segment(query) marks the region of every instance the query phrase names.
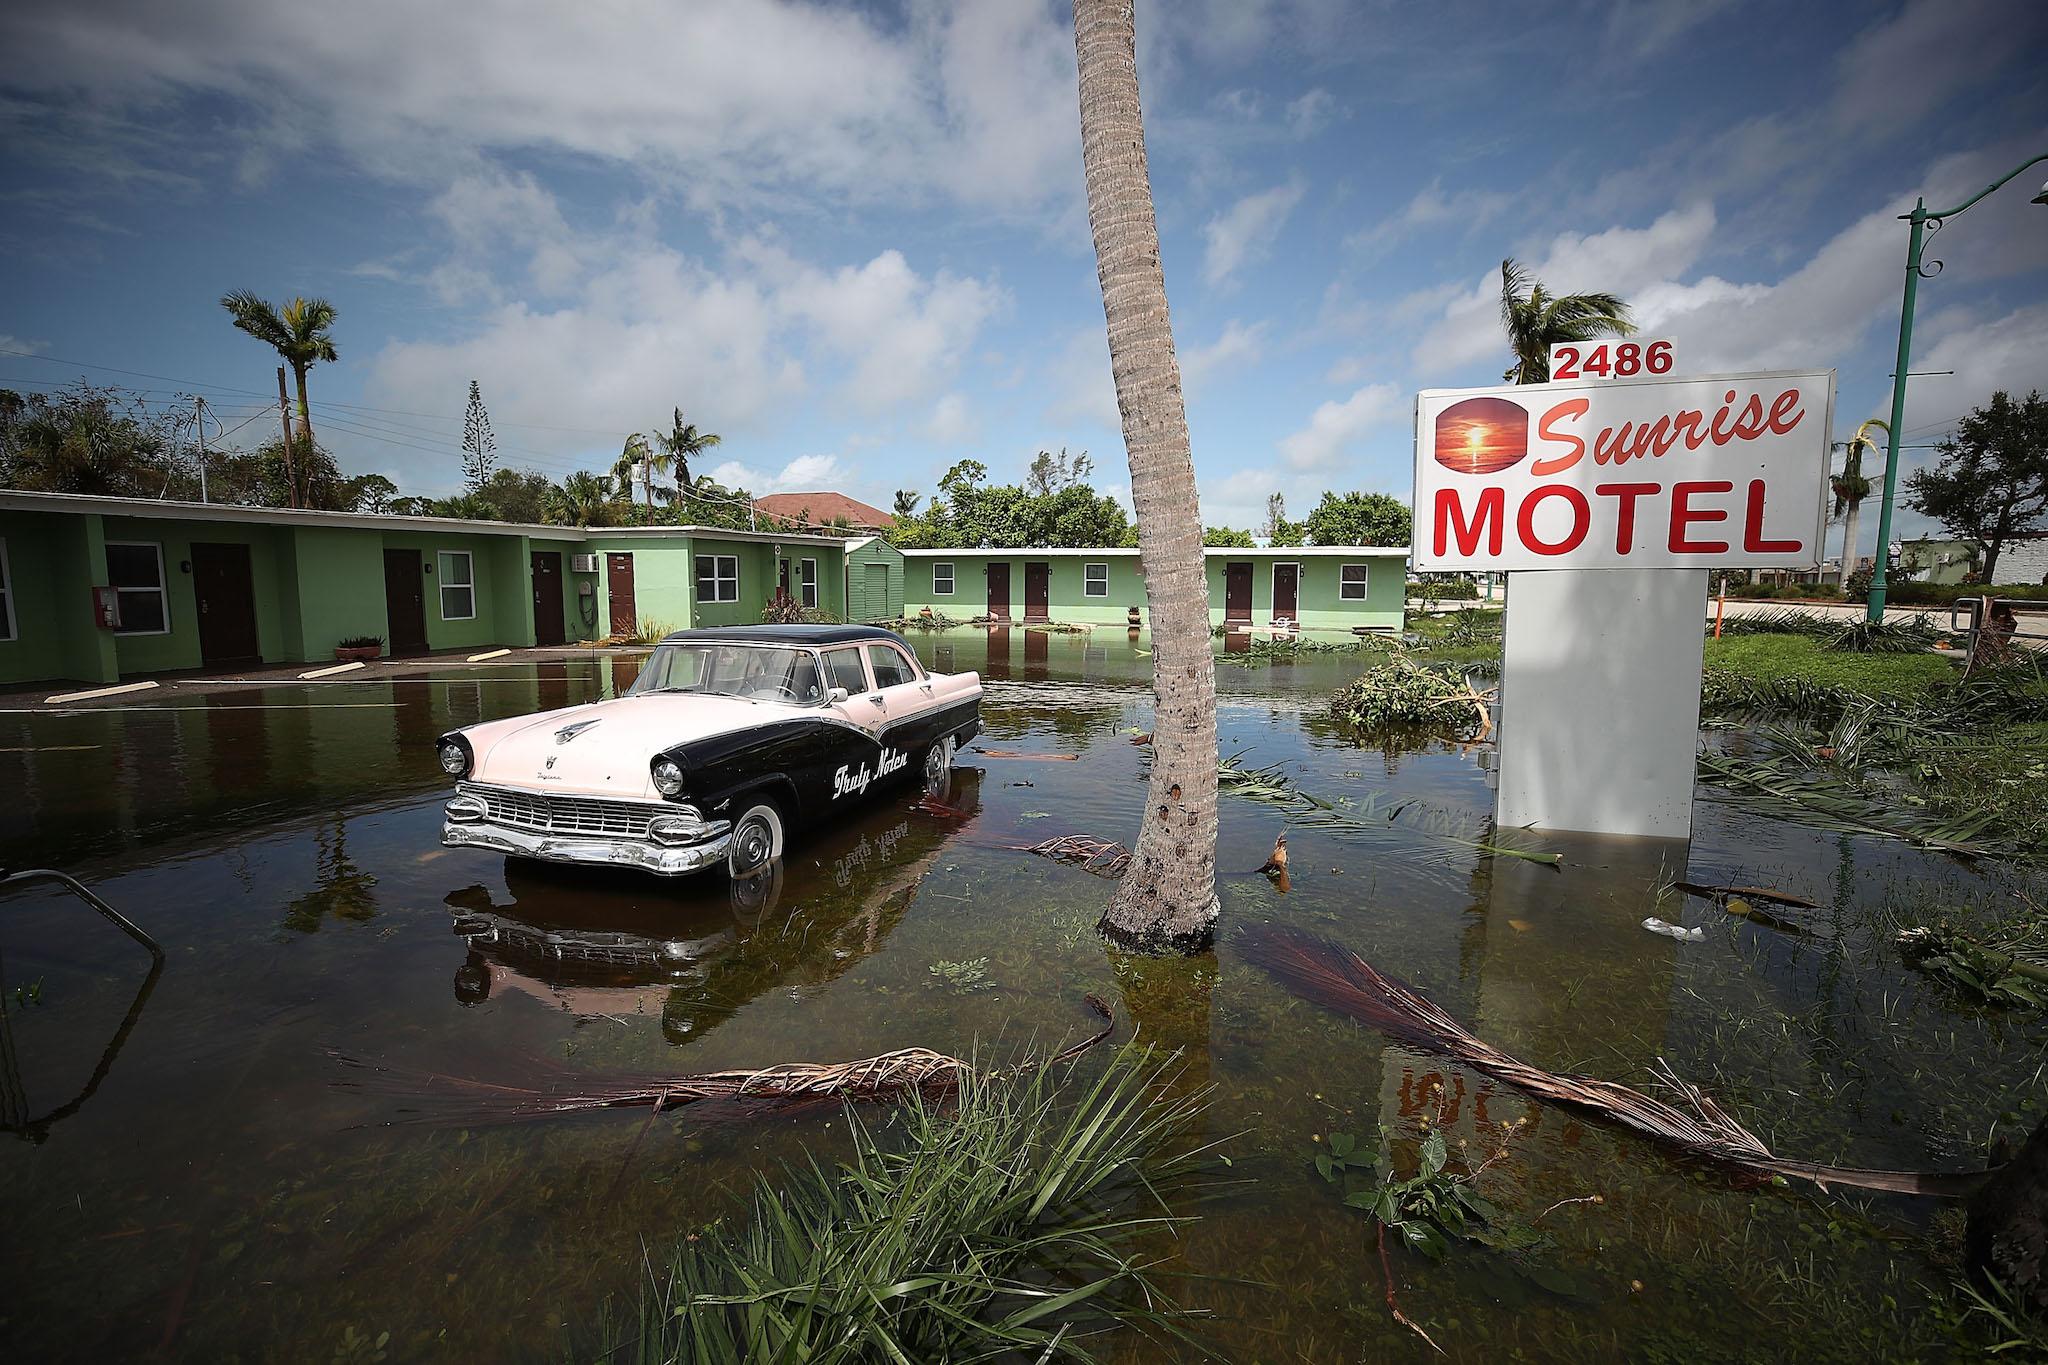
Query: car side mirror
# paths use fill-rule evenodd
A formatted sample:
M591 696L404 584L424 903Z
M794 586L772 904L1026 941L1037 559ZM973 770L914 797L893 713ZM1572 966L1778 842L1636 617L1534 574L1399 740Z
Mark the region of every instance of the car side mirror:
M836 704L843 703L848 700L849 694L845 688L835 686L830 689L827 695L828 704Z

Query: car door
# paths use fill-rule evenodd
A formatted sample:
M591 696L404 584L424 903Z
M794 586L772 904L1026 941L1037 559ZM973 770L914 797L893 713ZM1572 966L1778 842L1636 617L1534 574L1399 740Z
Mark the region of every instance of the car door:
M871 682L861 648L856 644L821 650L826 687L846 692L845 699L831 704L832 712L870 735L877 735L886 719L886 709L877 700L881 695Z

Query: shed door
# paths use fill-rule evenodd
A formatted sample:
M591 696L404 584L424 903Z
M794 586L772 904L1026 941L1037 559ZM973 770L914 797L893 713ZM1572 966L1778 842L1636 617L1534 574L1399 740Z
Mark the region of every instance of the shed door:
M992 562L986 565L987 613L993 617L1007 619L1010 614L1010 566L1008 562Z
M560 552L531 552L531 579L533 596L535 640L536 646L562 646L566 639L562 585L562 558Z
M386 603L390 653L395 655L424 653L428 647L424 602L423 568L419 551L407 549L386 549L383 553Z
M1298 588L1300 568L1298 564L1283 563L1273 565L1273 616L1275 620L1295 621L1298 617Z
M1025 566L1025 620L1030 621L1044 621L1049 619L1049 562L1027 562Z
M190 547L202 661L209 665L260 662L250 554L248 545L195 543Z
M864 566L866 579L864 609L868 619L894 619L901 615L900 606L890 603L889 584L889 566L885 564L869 564Z
M1249 624L1252 618L1253 566L1250 562L1228 562L1226 568L1225 621Z
M609 603L609 629L612 636L631 637L637 626L633 555L629 553L614 552L607 555L607 579Z

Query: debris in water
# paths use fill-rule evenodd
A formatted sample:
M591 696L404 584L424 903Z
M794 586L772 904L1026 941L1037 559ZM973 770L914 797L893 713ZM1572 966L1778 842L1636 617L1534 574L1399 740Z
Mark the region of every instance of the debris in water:
M1272 852L1258 871L1271 877L1283 877L1287 874L1289 857L1287 847L1287 837L1284 831L1277 835Z
M1669 888L1711 900L1721 900L1728 897L1737 896L1753 901L1759 900L1809 910L1822 908L1816 902L1771 888L1731 885L1725 886L1677 880L1669 883Z
M1132 852L1120 843L1098 839L1088 835L1067 835L1049 839L1030 845L1006 845L1012 850L1032 853L1076 866L1100 876L1113 879L1122 877L1131 862Z
M1642 920L1642 927L1652 932L1681 941L1701 941L1705 938L1704 928L1688 929L1682 926L1669 923L1657 917L1652 916Z
M1077 761L1079 755L1069 754L1050 754L988 749L978 751L982 757L993 759L1008 760L1064 761L1069 762Z
M1469 1032L1433 1004L1340 945L1293 928L1269 925L1249 927L1237 939L1241 956L1269 972L1298 995L1405 1042L1430 1049L1537 1098L1580 1109L1698 1156L1745 1169L1808 1180L1825 1189L1833 1185L1954 1198L1966 1197L1982 1186L1996 1171L1932 1173L1842 1168L1779 1158L1700 1089L1680 1079L1660 1060L1652 1074L1682 1095L1691 1113L1613 1082L1547 1072L1505 1054Z

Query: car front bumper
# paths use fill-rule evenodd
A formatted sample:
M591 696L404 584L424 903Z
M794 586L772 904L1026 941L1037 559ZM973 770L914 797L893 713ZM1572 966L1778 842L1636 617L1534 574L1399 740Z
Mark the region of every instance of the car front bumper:
M548 834L514 828L484 820L446 821L441 840L445 846L479 848L514 856L567 864L632 868L667 876L687 875L724 862L730 841L730 829L723 822L707 827L712 833L699 843L668 845L649 841L578 834Z

